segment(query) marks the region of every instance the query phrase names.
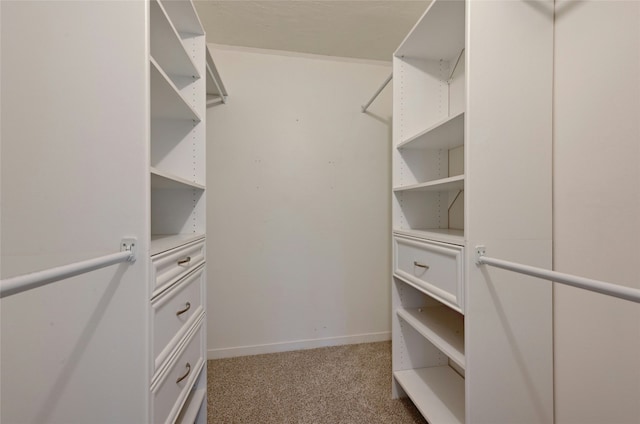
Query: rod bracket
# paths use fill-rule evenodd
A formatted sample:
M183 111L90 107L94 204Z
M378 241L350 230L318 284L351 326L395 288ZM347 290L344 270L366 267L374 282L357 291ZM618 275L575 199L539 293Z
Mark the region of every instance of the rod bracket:
M486 249L484 245L477 245L475 249L475 264L478 266L482 265L481 258L483 256L486 254Z
M123 238L120 244L120 251L127 251L131 253L131 256L126 260L129 262L135 262L137 257L137 238Z

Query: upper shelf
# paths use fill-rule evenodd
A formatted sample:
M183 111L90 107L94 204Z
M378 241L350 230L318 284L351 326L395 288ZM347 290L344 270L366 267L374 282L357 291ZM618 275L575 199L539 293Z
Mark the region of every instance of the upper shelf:
M152 56L150 62L151 92L151 118L187 119L200 122L201 118L195 109L186 102L175 85L158 64Z
M465 2L461 0L433 0L421 18L404 40L394 54L397 57L408 57L438 60L442 59L449 60L456 58L465 45Z
M151 0L150 5L150 43L151 55L162 69L167 74L173 77L194 77L198 78L201 76L192 58L185 49L179 34L166 12L162 4L155 0Z
M197 36L201 36L205 34L203 27L193 4L192 0L159 0L177 31L181 34Z
M464 111L452 117L449 117L400 143L396 148L400 149L404 148L407 149L411 148L420 149L432 148L437 149L445 148L449 149L464 145Z
M213 97L207 100L214 100L218 99L221 103L226 103L226 98L228 94L209 50L207 47L206 52L206 89L207 97Z
M395 192L414 191L433 191L438 192L454 190L464 190L464 175L456 175L458 176L449 177L433 181L406 186L396 187L392 190Z

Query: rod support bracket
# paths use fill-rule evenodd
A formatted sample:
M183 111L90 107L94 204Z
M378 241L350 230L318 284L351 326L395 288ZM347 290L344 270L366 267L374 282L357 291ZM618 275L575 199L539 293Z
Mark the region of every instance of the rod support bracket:
M477 245L475 249L475 264L478 266L482 265L481 258L483 256L486 254L486 249L484 245Z
M137 254L137 238L123 238L120 244L120 251L126 251L130 252L131 256L126 260L129 262L135 262Z

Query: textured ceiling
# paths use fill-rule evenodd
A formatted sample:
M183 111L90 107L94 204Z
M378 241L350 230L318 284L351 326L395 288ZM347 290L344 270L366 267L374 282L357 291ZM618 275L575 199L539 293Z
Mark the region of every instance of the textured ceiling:
M221 44L365 59L390 60L393 52L398 46L429 4L428 0L398 0L388 1L366 0L320 1L304 0L288 1L266 0L259 1L241 0L216 1L210 0L194 0L195 5L207 34L207 42Z

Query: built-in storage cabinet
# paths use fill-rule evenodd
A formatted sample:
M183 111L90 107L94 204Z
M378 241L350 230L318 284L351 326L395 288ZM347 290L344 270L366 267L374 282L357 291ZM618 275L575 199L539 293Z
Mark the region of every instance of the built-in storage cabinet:
M2 259L12 266L0 276L4 278L103 256L121 249L123 239L133 240L135 260L91 271L2 301L3 315L21 321L20 332L2 330L2 422L158 423L206 422L206 151L206 38L192 0L142 0L138 1L30 1L0 2L2 21L2 42L2 98L3 106L2 151L12 153L2 162L3 200ZM48 192L47 196L24 196L24 192ZM19 232L5 232L5 227L24 228ZM45 342L47 349L32 348ZM46 100L33 103L39 95Z
M394 396L409 396L430 423L463 423L465 419L465 403L464 370L466 365L464 342L464 228L465 70L464 51L465 29L465 2L435 1L394 54L393 207L393 346Z
M472 260L476 245L494 243L509 257L549 268L550 230L550 124L551 90L552 16L523 2L460 0L434 0L393 56L393 83L392 212L393 240L392 323L394 397L408 396L431 424L487 422L552 422L552 400L551 298L549 287L525 285L518 277L479 270ZM523 85L536 81L536 90L522 97ZM541 1L540 7L553 7Z
M205 264L206 138L204 117L206 105L206 44L204 32L192 2L188 0L176 1L149 0L150 32L149 76L150 82L150 148L149 155L151 258L151 280L149 285L150 363L151 422L174 422L178 420L202 421L206 414L206 335L206 268Z

